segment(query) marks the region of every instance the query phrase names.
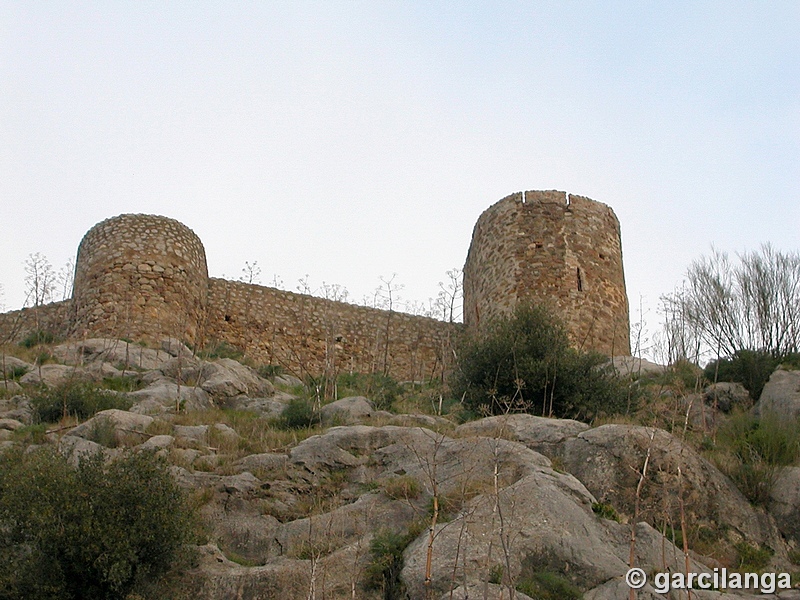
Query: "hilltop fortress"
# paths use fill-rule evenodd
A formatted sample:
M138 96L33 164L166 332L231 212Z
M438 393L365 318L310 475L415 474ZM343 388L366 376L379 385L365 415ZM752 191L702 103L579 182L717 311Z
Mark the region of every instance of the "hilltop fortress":
M168 338L183 340L197 347L213 348L224 342L259 362L277 364L298 375L382 371L400 379L420 380L444 373L452 360L452 341L462 328L480 328L496 316L510 313L519 301L545 302L565 321L574 345L612 355L629 355L629 311L624 279L619 222L610 207L587 198L554 191L531 191L508 196L487 209L477 220L464 269L464 325L344 303L263 286L208 277L204 245L191 229L176 221L162 216L125 214L102 221L87 232L78 249L72 299L62 302L0 314L0 341L18 341L38 329L69 339L109 336L153 343Z

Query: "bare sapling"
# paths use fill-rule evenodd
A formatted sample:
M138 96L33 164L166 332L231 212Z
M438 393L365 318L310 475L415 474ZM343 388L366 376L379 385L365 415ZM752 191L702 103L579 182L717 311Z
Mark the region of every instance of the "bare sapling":
M635 564L636 534L636 526L638 522L640 509L641 495L647 475L656 428L654 426L649 436L649 441L642 469L639 473L639 478L636 489L634 507L634 514L631 520L630 546L629 559L629 568L634 568ZM636 592L632 587L629 592L629 600L635 600L636 596Z

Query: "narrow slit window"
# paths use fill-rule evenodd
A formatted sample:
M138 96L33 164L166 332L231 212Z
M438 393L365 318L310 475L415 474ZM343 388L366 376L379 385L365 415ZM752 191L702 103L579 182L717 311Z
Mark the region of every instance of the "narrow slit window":
M577 278L577 290L580 292L584 291L583 290L583 286L582 275L580 267L578 267L576 272Z

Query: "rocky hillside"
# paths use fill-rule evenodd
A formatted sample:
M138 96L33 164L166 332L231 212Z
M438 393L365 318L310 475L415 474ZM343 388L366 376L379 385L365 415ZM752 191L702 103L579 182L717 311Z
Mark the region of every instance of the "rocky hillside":
M196 358L184 345L168 344L157 350L109 339L93 339L50 347L50 362L35 366L29 359L4 356L5 379L0 384L0 445L2 449L51 445L76 461L99 452L110 460L121 453L151 450L166 458L174 477L201 513L204 533L192 568L179 575L179 593L197 600L441 598L577 598L607 600L629 598L625 576L631 566L642 568L651 581L636 593L639 599L686 598L686 592L659 592L653 578L657 572L770 571L800 573L800 465L778 469L766 503L754 506L709 456L709 428L729 418L730 405L742 404L742 389L721 384L700 394L683 394L664 384L651 404L635 419L600 424L513 414L463 422L451 415L439 415L435 401L398 403L413 414L377 410L370 397L352 396L317 405L309 426L297 427L290 419L299 399L315 397L298 379L284 375L267 378L232 358ZM42 425L43 391L61 389L77 382L125 390L106 393L120 400L120 405L77 420L68 414ZM778 371L765 389L761 401L790 418L800 407L800 372ZM693 590L694 599L800 598L800 590L777 590L773 593Z

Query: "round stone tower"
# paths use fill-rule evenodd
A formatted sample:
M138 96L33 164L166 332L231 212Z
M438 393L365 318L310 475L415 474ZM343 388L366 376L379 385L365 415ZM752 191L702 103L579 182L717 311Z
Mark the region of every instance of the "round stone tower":
M173 337L192 342L197 342L200 325L204 319L208 289L208 274L204 247L194 232L176 220L154 215L125 214L102 221L87 232L80 244L77 255L73 297L76 335L104 335L153 340Z
M625 287L619 221L610 207L590 199L555 191L529 191L508 196L487 209L476 222L464 270L464 322L469 327L479 327L497 316L511 313L518 302L525 301L545 304L564 320L575 347L611 355L630 355L628 300Z

